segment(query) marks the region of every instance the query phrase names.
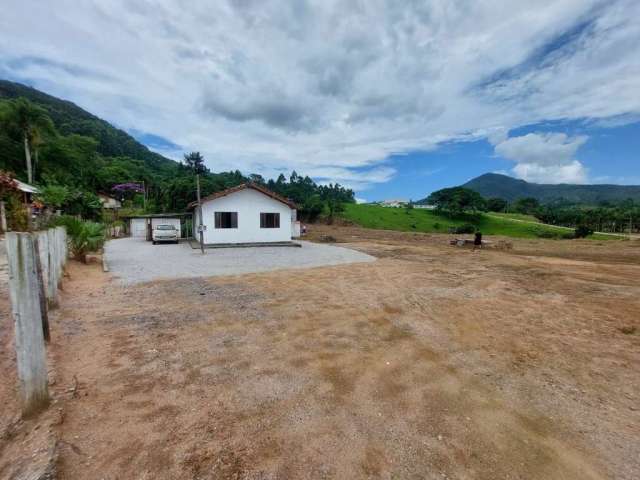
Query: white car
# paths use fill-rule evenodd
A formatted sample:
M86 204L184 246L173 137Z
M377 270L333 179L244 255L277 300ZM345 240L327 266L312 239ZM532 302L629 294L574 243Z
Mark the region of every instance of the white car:
M179 232L177 228L173 225L163 224L154 226L152 233L152 242L154 246L159 242L170 242L179 243Z

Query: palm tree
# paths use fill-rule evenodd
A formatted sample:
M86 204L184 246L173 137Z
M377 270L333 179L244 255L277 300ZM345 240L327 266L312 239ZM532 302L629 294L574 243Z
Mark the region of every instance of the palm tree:
M8 107L4 113L3 123L6 123L9 129L14 131L19 134L24 145L28 182L33 184L34 170L32 162L32 150L35 149L37 159L37 147L42 144L44 136L55 132L53 124L45 109L34 104L25 98L20 97L10 102Z
M196 178L196 184L197 202L199 225L198 223L199 238L201 250L201 253L204 254L203 224L203 220L201 203L200 180L200 174L205 173L207 170L204 164L204 158L200 152L192 152L188 154L184 154L184 161L186 165L194 171Z

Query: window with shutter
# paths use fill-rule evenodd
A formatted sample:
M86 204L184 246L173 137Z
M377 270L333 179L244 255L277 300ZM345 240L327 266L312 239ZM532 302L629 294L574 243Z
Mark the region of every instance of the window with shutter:
M232 229L238 228L238 216L237 212L215 212L215 229Z
M260 228L280 228L280 213L260 213Z

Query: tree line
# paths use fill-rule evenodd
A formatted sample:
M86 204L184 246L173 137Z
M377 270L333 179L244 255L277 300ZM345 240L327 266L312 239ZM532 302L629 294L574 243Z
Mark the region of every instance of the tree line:
M8 100L0 99L0 171L9 172L17 178L38 186L41 192L39 198L43 203L72 215L79 215L85 218L100 220L102 206L97 193L107 194L125 202L125 210L139 213L182 212L196 197L193 166L185 162L175 162L149 151L125 133L75 107L67 107L65 102L57 101L53 110L30 100L21 97ZM311 220L322 214L333 215L343 202L354 202L354 192L338 184L319 185L309 177L298 175L294 170L288 178L282 173L277 179L266 179L256 174L245 175L239 171L213 172L204 167L201 173L201 190L203 196L250 181L261 184L300 205L300 218ZM128 184L140 185L142 189L117 190L113 187ZM79 118L77 111L84 112Z
M559 199L553 202L541 204L537 199L530 197L520 198L511 203L501 198L484 198L476 191L462 187L453 187L438 190L425 199L424 203L434 205L438 212L453 216L483 212L514 213L533 216L543 223L579 229L583 232L606 232L615 233L636 232L640 231L640 202L630 199L619 202L601 202L596 205L577 204Z

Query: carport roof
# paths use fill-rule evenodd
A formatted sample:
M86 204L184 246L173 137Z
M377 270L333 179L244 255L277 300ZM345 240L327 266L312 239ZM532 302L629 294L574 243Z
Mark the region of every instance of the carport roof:
M124 215L120 218L174 218L178 217L191 216L191 213L160 213L156 214L152 214L130 215Z
M288 199L260 185L249 182L217 192L216 192L201 199L202 203L222 197L246 189L253 189L287 205L293 209L297 209L296 204ZM188 209L191 209L197 206L197 202L192 202L188 205Z

